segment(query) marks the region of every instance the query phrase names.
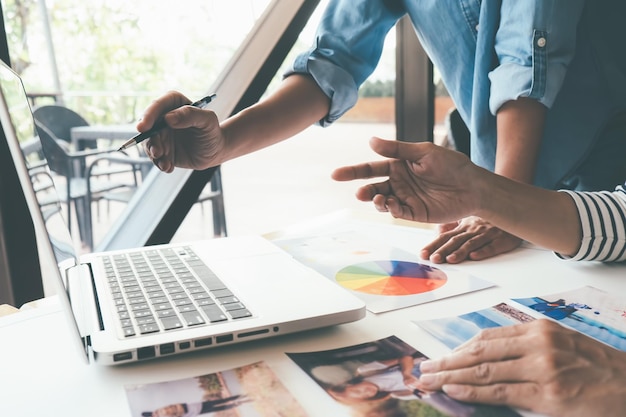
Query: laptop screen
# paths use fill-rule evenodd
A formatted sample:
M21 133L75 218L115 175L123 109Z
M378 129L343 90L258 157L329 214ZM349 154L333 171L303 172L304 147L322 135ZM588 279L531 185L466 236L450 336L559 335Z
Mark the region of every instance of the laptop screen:
M0 134L7 143L23 189L35 230L42 269L42 276L56 286L57 294L81 349L88 361L87 339L81 336L77 323L72 311L67 290L67 281L62 271L77 264L76 252L65 220L62 214L62 207L53 177L50 172L37 132L28 100L20 78L4 63L0 62L0 120L2 127Z
M0 67L0 88L8 117L7 124L3 119L3 129L8 142L13 135L17 140L21 153L23 162L15 161L17 167L25 167L24 177L28 179L37 202L35 208L29 203L35 226L44 226L42 232L46 234L51 243L56 263L60 265L70 262L76 263L76 254L66 221L63 217L62 206L55 185L60 187L59 180L51 175L37 132L29 103L20 79L14 72L4 65ZM37 224L36 214L40 215L43 221L41 225Z

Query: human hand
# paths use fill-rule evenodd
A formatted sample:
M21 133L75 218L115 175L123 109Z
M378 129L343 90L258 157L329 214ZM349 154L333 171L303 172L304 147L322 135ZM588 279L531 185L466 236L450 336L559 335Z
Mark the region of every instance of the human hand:
M435 263L458 263L468 259L475 260L481 260L511 251L521 245L523 240L492 225L488 222L478 217L470 216L459 221L439 225L439 236L421 250L421 257Z
M186 413L182 404L174 404L172 405L166 406L158 409L153 412L152 417L181 417Z
M215 166L220 164L225 141L216 114L209 110L205 110L187 105L192 101L180 93L172 91L155 100L145 111L142 120L138 122L137 127L138 131L142 132L150 129L159 118L163 117L168 127L143 142L146 153L160 170L169 173L178 167L200 170Z
M441 390L456 400L517 407L552 416L580 417L594 415L609 417L626 415L626 354L575 331L570 330L550 320L541 319L525 324L486 329L444 358L422 362L420 382L426 389Z
M337 168L332 174L333 180L344 181L382 177L388 177L385 181L366 185L359 188L356 195L359 200L373 202L377 210L390 213L394 217L408 220L435 223L453 221L473 213L478 207L481 196L479 192L480 185L489 180L485 170L476 166L463 154L440 147L428 142L414 143L384 140L375 137L370 140L370 147L379 154L390 159Z

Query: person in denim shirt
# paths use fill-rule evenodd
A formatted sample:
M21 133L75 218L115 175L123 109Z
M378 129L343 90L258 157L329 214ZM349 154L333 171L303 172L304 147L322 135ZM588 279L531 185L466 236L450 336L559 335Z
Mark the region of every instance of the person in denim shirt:
M166 114L165 120L171 128L145 142L146 150L161 170L169 173L175 167L206 168L286 139L316 122L325 127L335 121L355 104L359 87L377 66L386 34L402 16L408 15L426 51L441 72L443 80L471 134L471 157L478 165L515 180L544 187L583 190L608 189L626 177L626 167L621 162L626 150L626 122L616 116L626 108L622 100L614 97L613 82L607 75L606 67L621 78L626 72L626 59L615 53L622 48L626 4L621 0L590 1L578 0L405 0L331 0L323 15L312 47L297 57L282 86L274 95L219 124L213 113L185 107ZM441 234L422 250L421 256L436 263L483 259L516 248L522 241L475 216L440 225ZM182 94L173 92L152 103L136 127L144 132L163 114L189 102Z

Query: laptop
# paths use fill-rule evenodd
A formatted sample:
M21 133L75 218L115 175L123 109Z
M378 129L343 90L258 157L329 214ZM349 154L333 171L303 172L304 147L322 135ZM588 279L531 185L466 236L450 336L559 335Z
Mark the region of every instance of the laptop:
M108 365L124 364L266 338L359 320L365 316L365 306L362 301L324 276L301 264L271 242L259 236L224 237L189 243L160 245L77 256L51 174L38 137L31 110L20 78L6 65L0 63L0 119L3 135L10 148L33 220L43 274L49 274L58 285L58 295L76 332L87 361Z

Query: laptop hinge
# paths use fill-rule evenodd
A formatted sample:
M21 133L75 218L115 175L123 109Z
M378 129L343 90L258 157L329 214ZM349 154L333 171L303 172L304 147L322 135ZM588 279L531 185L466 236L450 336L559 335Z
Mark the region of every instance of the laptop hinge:
M73 313L75 317L81 337L88 342L90 335L102 329L100 318L99 309L95 293L93 281L91 278L91 270L88 264L79 264L66 270L67 278L67 289Z

